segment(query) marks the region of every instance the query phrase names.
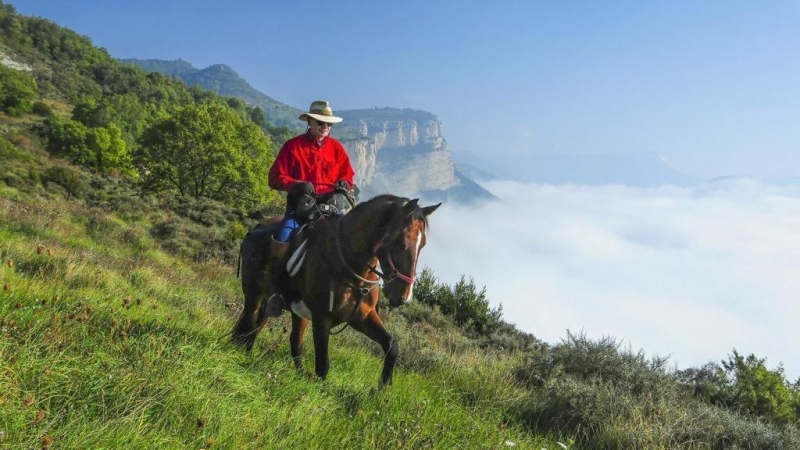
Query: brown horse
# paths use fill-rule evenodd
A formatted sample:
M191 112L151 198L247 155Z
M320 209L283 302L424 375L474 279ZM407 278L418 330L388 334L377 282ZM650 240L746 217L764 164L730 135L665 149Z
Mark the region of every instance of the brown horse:
M312 326L315 355L315 374L324 380L329 370L328 347L332 327L346 323L382 346L385 356L380 385L390 384L398 352L398 343L385 329L376 309L379 295L378 288L383 279L382 291L393 307L412 301L416 267L420 252L426 243L427 217L442 204L420 208L417 199L411 200L391 195L381 195L358 205L349 214L321 219L294 239L282 284L282 291L292 312L292 328L290 336L291 355L298 370L302 369L303 339L309 320ZM267 265L269 236L275 226L253 230L243 241L241 251L242 285L245 298L244 310L233 331L234 341L251 350L257 334L267 320L263 310L271 280Z

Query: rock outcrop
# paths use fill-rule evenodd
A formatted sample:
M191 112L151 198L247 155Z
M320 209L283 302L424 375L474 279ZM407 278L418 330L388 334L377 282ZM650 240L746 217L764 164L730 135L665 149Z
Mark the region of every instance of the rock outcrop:
M407 109L382 108L336 112L345 119L343 125L354 129L360 138L342 140L357 174L357 181L367 195L387 192L407 196L423 195L427 198L457 200L462 201L493 197L490 193L459 173L451 156L448 145L443 135L441 122L431 113Z

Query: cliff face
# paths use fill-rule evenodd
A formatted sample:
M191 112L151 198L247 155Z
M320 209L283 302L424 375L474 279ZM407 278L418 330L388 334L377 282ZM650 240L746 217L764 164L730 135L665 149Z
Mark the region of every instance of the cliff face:
M467 202L487 198L494 198L491 194L457 170L442 132L442 126L436 116L428 112L409 109L385 108L343 111L335 110L336 115L343 117L345 121L334 129L334 135L344 144L356 172L356 180L363 192L362 199L381 193L390 193L410 197L423 196L427 199ZM201 70L184 61L144 60L122 60L151 71L181 77L188 85L198 85L222 95L240 98L250 105L262 107L270 124L284 125L302 132L304 125L297 118L305 109L297 109L279 102L254 89L228 66L217 64Z
M447 143L442 133L442 125L433 114L412 110L379 109L337 112L345 119L343 125L354 129L363 137L342 141L346 149L357 174L357 181L367 195L389 192L399 195L412 196L423 194L427 197L468 199L489 198L490 194L458 173Z

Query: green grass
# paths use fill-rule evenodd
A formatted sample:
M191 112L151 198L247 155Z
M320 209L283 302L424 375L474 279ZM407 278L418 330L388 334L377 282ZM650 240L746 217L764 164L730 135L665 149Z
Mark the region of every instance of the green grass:
M28 197L21 202L8 195L0 206L0 362L0 448L232 448L507 448L555 448L555 443L530 433L521 426L507 423L507 406L523 391L511 388L507 361L492 360L455 330L431 338L432 331L413 327L398 312L386 313L387 327L400 337L401 355L393 386L376 390L382 362L378 346L349 329L331 340L331 376L322 382L309 375L313 366L313 346L307 338L307 373L297 374L288 353L287 316L262 332L251 356L230 344L227 337L240 307L240 292L233 266L217 263L191 263L162 251L148 237L130 242L111 238L140 225L97 213L91 221L80 202L54 202Z
M331 370L325 382L313 377L313 339L306 337L306 369L296 373L288 351L289 316L268 323L250 355L230 343L228 335L241 308L242 296L235 270L235 245L223 238L233 222L249 227L242 215L211 202L172 198L142 198L120 179L103 179L81 172L91 189L78 198L34 175L60 163L37 151L18 153L8 165L0 165L0 448L249 449L273 448L522 449L585 449L800 449L800 433L795 425L779 426L751 416L698 401L664 369L665 361L647 361L643 355L622 351L613 338L594 341L572 334L555 346L509 334L476 337L438 309L419 303L380 312L386 326L401 345L393 386L377 390L383 355L378 345L350 329L331 338Z

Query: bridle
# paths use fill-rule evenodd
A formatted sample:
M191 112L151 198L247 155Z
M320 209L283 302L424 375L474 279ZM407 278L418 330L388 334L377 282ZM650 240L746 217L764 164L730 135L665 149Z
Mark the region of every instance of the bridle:
M335 234L335 245L341 265L345 267L351 276L363 283L371 285L365 294L370 291L382 280L386 283L399 279L410 285L415 284L415 277L404 274L397 269L392 258L390 251L386 250L386 255L391 271L387 274L379 270L376 266L367 264L367 270L372 273L377 275L379 278L375 280L370 280L361 276L351 268L344 255L340 244L341 226L342 220L339 220ZM387 234L383 239L374 246L372 253L377 257L378 253L387 248L386 243L390 241ZM363 287L357 287L363 291Z
M391 255L391 252L387 250L385 253L391 270L388 275L381 272L372 266L368 266L370 271L376 274L387 283L399 278L401 280L409 285L413 285L415 282L415 278L402 273L396 268ZM373 254L377 255L379 251L385 248L386 241L383 240L374 247Z
M353 289L359 292L355 306L349 318L339 330L331 331L332 335L339 334L347 327L349 322L354 318L359 310L364 298L372 291L377 288L381 280L388 283L398 278L410 285L412 287L416 279L402 273L396 268L391 256L391 252L386 251L387 259L390 266L391 272L387 275L379 270L374 266L368 263L366 265L368 272L375 274L378 278L374 280L368 279L363 277L353 269L347 261L342 250L340 239L341 233L341 225L345 217L341 217L337 222L334 236L334 242L340 263L359 284L352 283L348 281L344 282ZM373 248L372 254L374 258L378 258L378 252L386 248L386 243L389 241L388 234ZM330 295L330 305L329 309L333 310L333 303L334 295L333 288L331 288Z

